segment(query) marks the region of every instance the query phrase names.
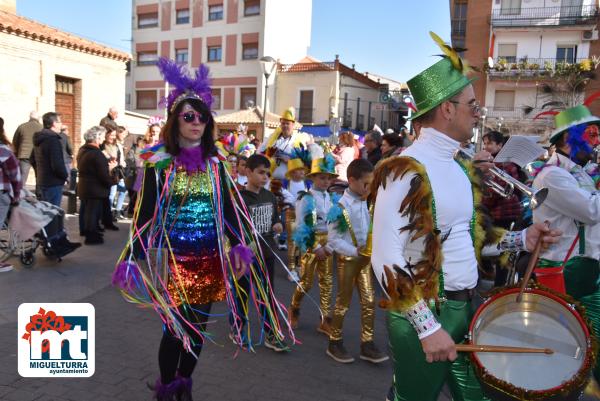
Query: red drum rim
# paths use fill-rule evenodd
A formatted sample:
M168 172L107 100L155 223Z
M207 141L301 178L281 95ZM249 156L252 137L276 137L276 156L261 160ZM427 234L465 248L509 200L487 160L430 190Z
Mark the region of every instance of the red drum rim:
M572 307L573 304L569 302L562 296L548 291L544 289L536 288L526 288L524 293L531 293L541 295L551 299L559 303L575 317L585 334L586 338L590 339L590 332L586 323L581 314ZM473 317L469 326L469 339L472 339L475 324L480 316L487 306L496 300L520 292L520 287L511 288L503 290L493 295L489 298L478 308ZM592 342L588 341L586 345L586 352L583 364L578 373L579 374L584 370L589 369L592 347ZM560 391L565 387L565 384L542 390L524 390L529 394L545 394ZM476 366L476 371L487 371L477 356L477 353L473 352L470 356L472 361ZM512 384L496 379L508 386Z

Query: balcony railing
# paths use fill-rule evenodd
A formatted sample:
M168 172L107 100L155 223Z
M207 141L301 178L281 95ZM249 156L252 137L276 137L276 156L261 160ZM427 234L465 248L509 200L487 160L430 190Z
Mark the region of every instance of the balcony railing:
M517 76L522 78L533 77L548 77L567 74L573 72L579 72L583 73L595 70L594 60L586 59L569 60L552 58L522 58L518 60L516 57L499 57L494 60L493 67L486 66L487 73L491 77L513 77Z
M507 121L526 121L533 125L545 126L553 123L553 119L542 119L534 120L535 116L543 111L547 111L547 109L535 108L525 106L509 107L502 107L486 106L487 111L486 117L489 123L493 120Z
M598 12L596 5L590 5L586 6L569 6L528 8L494 9L491 16L491 24L495 27L513 27L536 26L552 26L575 25L595 25Z

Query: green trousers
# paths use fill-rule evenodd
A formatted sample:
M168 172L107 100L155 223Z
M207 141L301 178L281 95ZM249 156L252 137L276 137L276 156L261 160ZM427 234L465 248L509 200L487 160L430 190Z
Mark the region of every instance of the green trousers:
M483 393L468 359L468 355L460 352L455 362L438 362L428 363L425 358L421 343L414 329L408 321L398 312L388 312L387 321L388 325L390 346L394 365L394 375L395 401L437 401L443 385L447 383L451 391L454 401L464 401L487 400ZM473 313L470 302L447 301L441 305L440 315L433 311L439 321L456 343L464 342Z
M600 340L600 290L598 284L600 265L598 260L586 257L581 257L577 256L570 259L565 266L564 272L564 276L567 293L572 296L582 304L585 308L585 314L592 323L594 335ZM597 382L600 383L600 358L598 358L593 374Z

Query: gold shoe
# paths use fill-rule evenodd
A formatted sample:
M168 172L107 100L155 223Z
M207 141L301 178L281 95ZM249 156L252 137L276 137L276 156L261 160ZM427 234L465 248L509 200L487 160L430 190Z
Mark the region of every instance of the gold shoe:
M317 328L317 331L324 334L328 336L330 336L331 332L331 317L325 317L321 322Z
M292 329L297 329L298 327L298 322L299 318L300 310L299 308L295 308L290 306L288 313L288 317L290 322L290 325Z

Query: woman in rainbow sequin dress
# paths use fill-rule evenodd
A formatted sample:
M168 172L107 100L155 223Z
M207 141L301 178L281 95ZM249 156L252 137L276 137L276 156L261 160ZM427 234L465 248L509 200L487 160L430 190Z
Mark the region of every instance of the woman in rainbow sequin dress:
M260 281L269 275L258 274L265 266L253 243L257 243L251 221L233 182L227 172L214 144L215 123L210 108L212 100L207 68L201 64L193 79L186 75L185 67L162 58L158 64L165 79L174 88L166 99L168 119L161 133L161 142L143 151L141 157L145 162L144 175L135 210L129 240L113 276L113 281L128 301L152 306L165 324L159 350L160 377L153 389L158 400L191 400L191 376L203 344L209 337L205 329L212 303L226 300L233 317L232 331L241 338L239 322L248 318L248 308L236 309L235 298L239 291L238 278L245 274L257 287L267 291L253 291L254 305L262 304L267 298L271 285ZM282 326L290 327L284 319L285 311L278 301L266 315L267 323L282 340Z

